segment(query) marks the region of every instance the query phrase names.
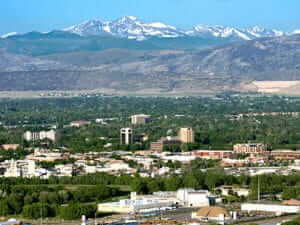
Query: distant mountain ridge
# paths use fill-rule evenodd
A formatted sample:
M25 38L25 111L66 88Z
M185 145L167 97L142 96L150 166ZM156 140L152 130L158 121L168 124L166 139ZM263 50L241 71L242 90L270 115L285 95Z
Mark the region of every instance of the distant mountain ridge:
M111 22L104 22L97 20L88 21L62 30L55 30L43 33L35 31L23 34L11 33L0 37L0 91L65 90L100 90L106 93L204 93L215 93L223 91L256 91L257 87L252 81L279 81L298 82L292 90L300 91L300 38L300 30L296 30L292 33L285 33L281 31L264 29L257 26L249 29L241 29L229 27L200 25L188 31L158 22L148 23L142 22L134 17L124 17Z
M90 90L101 89L105 93L177 93L216 93L229 90L237 91L258 90L252 81L300 81L300 35L292 35L279 37L263 38L247 41L239 41L209 48L193 50L173 50L169 49L159 50L137 50L121 48L113 48L96 51L82 51L58 52L37 56L12 53L5 50L0 50L0 91L55 90ZM36 47L41 44L38 34L34 33L30 36L37 38L31 43L37 43ZM73 39L68 38L62 43L63 47ZM54 34L64 36L64 32L59 32ZM127 44L133 40L122 39ZM293 88L300 90L300 85ZM142 44L136 41L132 44Z
M86 21L80 24L69 27L61 30L84 37L93 36L101 36L106 35L121 38L132 39L140 41L143 41L153 37L160 38L172 38L189 37L212 38L222 39L243 40L251 40L266 37L275 37L289 35L299 33L299 29L289 33L274 29L268 29L257 26L244 29L233 27L223 26L217 25L213 26L207 25L198 25L190 30L181 29L174 26L168 25L161 22L149 22L151 23L144 22L132 16L127 16L111 21L104 21L96 19ZM3 38L9 38L18 34L14 32L0 36Z

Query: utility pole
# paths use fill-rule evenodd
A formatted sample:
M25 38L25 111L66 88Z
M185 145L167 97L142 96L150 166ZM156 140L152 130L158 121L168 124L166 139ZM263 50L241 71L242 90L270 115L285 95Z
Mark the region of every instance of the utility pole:
M258 175L258 202L260 202L260 180Z
M43 220L42 215L43 217L42 212L42 206L40 209L41 223L41 225L43 225Z

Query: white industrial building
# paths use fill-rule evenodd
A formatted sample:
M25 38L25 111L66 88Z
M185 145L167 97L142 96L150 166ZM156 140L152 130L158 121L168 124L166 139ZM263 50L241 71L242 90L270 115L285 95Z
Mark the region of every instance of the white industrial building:
M204 190L184 189L179 189L177 192L176 196L177 198L180 202L180 204L191 207L199 207L208 206L216 203L215 202L216 197L212 195L211 194L208 190Z
M215 197L211 195L209 191L202 190L196 191L193 189L181 189L176 192L156 192L151 195L145 195L137 196L136 193L131 193L131 198L129 199L122 200L118 202L114 202L101 204L98 204L98 211L101 212L127 213L135 213L164 210L165 209L174 207L175 205L179 205L193 207L200 207L212 205L215 200Z
M135 192L133 192L130 199L121 200L118 202L114 202L108 203L98 204L98 211L101 212L127 213L139 213L149 211L158 211L163 208L170 207L174 206L174 199L170 198L157 197L151 196L137 196Z
M246 203L241 205L241 209L242 211L253 212L266 212L275 213L276 215L289 214L300 213L300 206L278 205L280 204L268 204L250 203Z

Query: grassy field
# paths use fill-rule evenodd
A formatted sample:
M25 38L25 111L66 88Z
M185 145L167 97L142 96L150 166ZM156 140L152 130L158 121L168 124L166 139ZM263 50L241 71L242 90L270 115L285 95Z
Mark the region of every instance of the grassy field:
M94 185L78 185L74 184L70 185L58 184L40 184L36 185L24 185L27 186L32 186L32 187L36 186L40 187L42 186L51 188L58 187L63 187L63 188L68 190L73 191L79 188L92 187L96 186ZM108 185L109 187L114 188L118 188L120 191L129 192L131 191L131 187L127 185ZM18 186L25 186L23 185L15 185Z

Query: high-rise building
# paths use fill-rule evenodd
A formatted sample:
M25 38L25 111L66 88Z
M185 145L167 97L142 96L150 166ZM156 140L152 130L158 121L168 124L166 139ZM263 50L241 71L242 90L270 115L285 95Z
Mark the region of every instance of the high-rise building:
M150 122L150 115L140 114L139 115L135 115L131 116L131 123L135 125L141 124L145 124Z
M192 128L181 128L178 135L181 142L184 143L193 143L194 141L194 132Z
M132 144L133 140L133 132L131 128L121 128L120 133L120 144L123 144L128 145Z

